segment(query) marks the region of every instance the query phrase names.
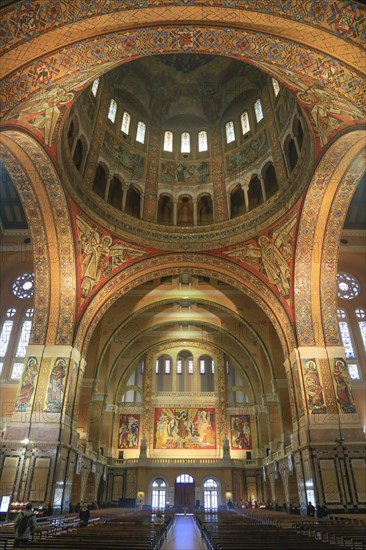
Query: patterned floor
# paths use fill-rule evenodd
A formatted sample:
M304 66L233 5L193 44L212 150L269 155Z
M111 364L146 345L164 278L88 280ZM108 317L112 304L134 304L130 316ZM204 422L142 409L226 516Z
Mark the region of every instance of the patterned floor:
M174 525L170 529L166 540L160 550L205 550L206 548L199 531L195 524L194 517L190 515L185 516L183 515L177 515Z

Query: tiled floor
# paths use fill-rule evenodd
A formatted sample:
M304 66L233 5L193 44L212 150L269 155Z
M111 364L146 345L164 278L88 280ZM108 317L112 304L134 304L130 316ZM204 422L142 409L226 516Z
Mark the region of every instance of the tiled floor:
M177 515L175 522L170 529L166 540L160 550L205 550L206 547L202 539L198 527L196 527L194 517L190 515L185 516L183 515Z

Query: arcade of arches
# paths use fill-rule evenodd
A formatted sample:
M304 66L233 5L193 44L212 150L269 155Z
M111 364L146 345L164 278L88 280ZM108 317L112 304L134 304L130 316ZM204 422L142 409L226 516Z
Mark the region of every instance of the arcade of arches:
M364 48L366 9L359 3L289 1L267 13L267 1L245 2L148 0L135 9L130 2L57 2L6 2L1 14L1 232L1 493L18 501L51 502L56 512L78 501L158 507L216 507L230 500L291 502L305 512L308 501L326 505L331 511L366 508L365 475L364 407L366 326L365 299L365 161Z

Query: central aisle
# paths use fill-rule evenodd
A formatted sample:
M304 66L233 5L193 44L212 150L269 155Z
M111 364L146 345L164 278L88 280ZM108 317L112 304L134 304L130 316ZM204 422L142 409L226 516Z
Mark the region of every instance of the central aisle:
M190 515L177 515L174 524L170 529L166 541L162 544L161 550L207 550L203 540L201 539L201 535L199 530L195 523L194 516Z

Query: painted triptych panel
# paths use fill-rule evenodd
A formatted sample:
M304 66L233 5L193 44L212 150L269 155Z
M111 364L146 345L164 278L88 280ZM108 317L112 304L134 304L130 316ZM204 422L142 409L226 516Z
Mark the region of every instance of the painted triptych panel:
M250 415L231 415L230 420L231 448L234 450L245 450L252 449L252 438L250 422Z
M140 421L140 414L121 414L120 417L118 439L118 449L138 449L139 443Z
M216 443L215 408L156 408L154 419L154 449L216 449Z

